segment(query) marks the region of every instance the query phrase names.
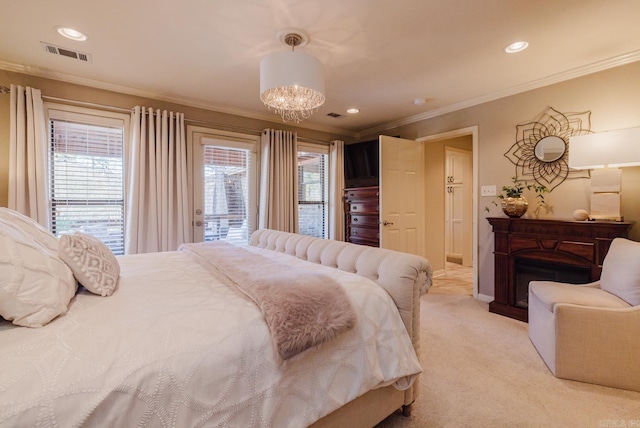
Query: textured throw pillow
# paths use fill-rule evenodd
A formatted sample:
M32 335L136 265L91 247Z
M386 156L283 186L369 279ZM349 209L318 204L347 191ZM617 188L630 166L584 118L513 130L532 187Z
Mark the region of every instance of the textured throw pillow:
M120 272L118 261L112 251L100 240L92 236L79 232L73 234L61 235L59 245L59 254L62 260L69 266L78 282L91 292L103 296L110 296L116 288Z
M622 238L615 238L612 243L603 263L603 267L600 282L601 289L615 295L621 299L634 306L640 305L640 243Z
M10 209L0 207L0 316L20 326L41 327L66 311L70 300L75 295L77 284L70 269L58 256L58 240L45 228L30 218Z

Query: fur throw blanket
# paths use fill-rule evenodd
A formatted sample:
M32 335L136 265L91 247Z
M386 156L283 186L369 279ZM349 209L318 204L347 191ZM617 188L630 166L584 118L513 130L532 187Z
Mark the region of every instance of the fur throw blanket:
M312 272L290 265L279 263L241 247L220 241L182 245L179 250L191 253L197 261L210 270L213 266L229 280L241 292L256 303L261 310L270 331L274 345L281 357L286 360L313 346L327 341L353 327L356 321L356 314L345 291L338 283L328 276L317 272Z

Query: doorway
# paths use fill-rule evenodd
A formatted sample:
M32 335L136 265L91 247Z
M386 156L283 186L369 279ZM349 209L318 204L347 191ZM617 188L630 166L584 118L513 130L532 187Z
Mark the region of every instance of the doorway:
M241 245L248 244L251 231L255 230L257 215L257 136L229 132L194 126L187 126L187 137L190 153L189 163L192 173L190 186L193 190L190 202L193 220L191 229L193 242L224 241Z
M477 181L478 171L478 131L476 126L420 138L416 140L425 143L425 199L427 204L426 211L426 244L425 254L432 263L435 277L460 274L461 268L473 277L473 297L478 297L478 277L477 270L478 244L478 233L477 229L478 209ZM446 150L460 150L468 152L471 158L470 170L466 174L465 181L469 184L470 202L459 207L463 212L467 221L467 237L470 241L469 255L465 259L461 255L457 257L447 257L448 248L447 241L447 222L448 215L447 206L447 195L452 196L446 192L455 183L446 183L451 174L448 174ZM461 227L455 231L462 233Z
M455 263L468 267L472 267L472 231L471 227L472 201L471 193L472 185L472 150L456 148L450 145L448 140L444 140L445 160L445 261ZM465 137L460 137L454 140L458 145L467 146L472 149L471 139Z

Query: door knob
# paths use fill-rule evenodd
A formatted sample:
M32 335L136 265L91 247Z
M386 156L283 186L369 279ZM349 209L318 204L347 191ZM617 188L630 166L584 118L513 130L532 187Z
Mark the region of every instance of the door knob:
M201 227L203 224L203 222L201 221L196 221L195 224L196 227Z
M385 220L384 220L382 224L385 226L391 225L395 224L393 222L389 222Z

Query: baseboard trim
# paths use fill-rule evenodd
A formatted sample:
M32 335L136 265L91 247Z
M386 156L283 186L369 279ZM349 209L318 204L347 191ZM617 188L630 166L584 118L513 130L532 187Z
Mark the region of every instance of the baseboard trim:
M479 293L476 298L481 301L487 303L489 303L494 300L494 297L492 296L481 294Z
M441 270L437 270L433 271L432 276L432 277L436 278L438 277L445 276L446 272L444 269L439 269Z

